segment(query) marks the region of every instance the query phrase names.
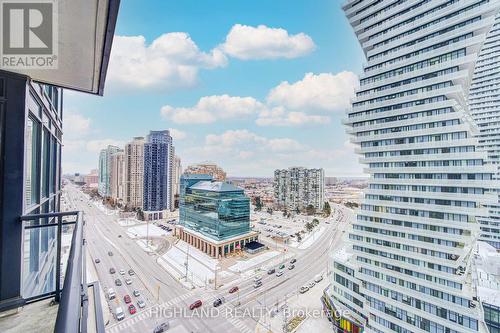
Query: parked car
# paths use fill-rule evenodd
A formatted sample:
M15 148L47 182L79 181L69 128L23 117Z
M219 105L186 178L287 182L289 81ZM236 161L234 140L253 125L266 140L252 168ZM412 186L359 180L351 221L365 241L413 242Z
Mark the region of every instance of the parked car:
M108 255L111 256L113 256L113 252L112 251L108 251Z
M231 294L236 292L240 289L236 286L232 287L229 291L230 294L231 292Z
M135 274L134 270L130 269L129 268L128 274L131 276L135 275Z
M202 301L200 300L198 300L196 301L189 306L189 309L192 310L196 309L197 308L202 306Z
M300 293L304 293L308 291L309 289L309 287L307 286L302 286L299 290Z
M295 268L295 265L291 264L292 265L289 265L288 269L291 270Z
M254 282L258 282L262 280L262 277L258 275L254 277Z
M169 324L168 322L164 322L155 327L155 330L154 328L153 333L162 333L169 329Z
M280 270L285 268L285 264L281 264L279 267Z
M137 311L134 305L132 304L130 304L128 308L130 314L135 314Z
M143 300L139 300L137 303L138 307L142 309L143 308L146 306L145 302Z
M290 264L293 264L297 262L298 261L294 258L290 260Z
M323 276L321 275L316 275L315 279L313 280L317 283L318 283L323 280Z
M116 272L114 268L110 268L109 271L110 274L115 274Z
M213 303L213 306L216 307L220 306L221 305L222 305L225 300L224 297L219 297L221 298L217 298Z
M115 315L117 320L120 321L124 319L125 317L124 313L121 307L117 307L115 311Z
M255 282L254 283L254 288L258 288L258 287L262 286L262 281L260 280Z
M100 259L96 258L95 261L96 264L100 263Z
M132 284L132 280L130 279L125 279L125 283L128 285L131 285Z
M125 270L124 269L120 269L119 272L120 275L124 275L125 274Z
M134 290L133 293L133 294L135 297L139 297L140 296L140 292L138 290Z
M309 282L307 286L309 287L309 289L313 288L315 286L315 282L314 281L310 281L312 282Z
M277 271L273 268L272 268L268 270L267 273L269 275L273 274Z
M115 285L117 286L121 286L122 284L121 280L120 279L116 279L115 281Z
M125 295L124 297L124 301L126 304L131 303L131 297L129 295Z
M277 277L279 277L283 275L284 274L283 270L279 270L276 274Z

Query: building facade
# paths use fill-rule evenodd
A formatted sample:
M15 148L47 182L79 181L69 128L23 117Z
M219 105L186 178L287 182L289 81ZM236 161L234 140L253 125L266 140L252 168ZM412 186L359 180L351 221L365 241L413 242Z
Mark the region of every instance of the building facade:
M171 198L172 200L171 205L172 209L174 209L178 208L179 204L180 184L180 179L182 175L182 168L181 159L176 155L175 154L174 161L173 173L172 188L172 194Z
M393 332L486 332L486 327L476 291L472 284L471 252L479 235L479 224L476 217L489 213L482 204L496 202L497 198L488 191L494 171L487 163L487 154L477 148L479 143L475 135L477 129L468 111L467 96L478 55L500 7L498 1L402 1L392 2L371 0L367 1L348 0L343 8L367 59L354 100L344 122L370 177L364 198L348 236L350 241L347 251L338 251L332 259L330 296L336 309L349 311L350 315L364 326L366 332L386 333Z
M96 169L92 169L90 173L84 176L84 181L86 186L90 188L98 188L98 183L99 179L98 170Z
M163 211L171 209L172 184L173 177L174 149L172 138L168 130L161 131L151 131L146 140L144 147L144 183L143 206L144 211L161 213ZM163 218L159 215L155 215L159 218Z
M124 203L125 197L126 179L125 156L124 151L121 150L111 155L111 165L110 188L110 195L113 200L117 203Z
M494 26L489 32L477 60L473 78L469 92L469 106L471 115L479 127L479 132L477 135L479 142L478 148L488 153L488 164L492 166L495 170L494 180L500 179L500 84L500 72L498 68L498 59L500 56L500 17L497 13ZM480 239L489 243L496 248L500 250L500 204L498 203L487 205L488 209L488 215L479 217L479 221L481 225L481 235ZM491 191L498 193L498 188L492 188Z
M226 179L226 173L222 168L217 165L213 163L204 162L206 163L201 163L188 166L184 172L186 174L207 174L211 176L216 181L225 181Z
M181 191L179 211L179 225L178 232L180 238L194 245L213 257L218 257L226 255L237 250L242 250L247 243L257 240L257 234L250 229L250 201L242 189L225 182L213 181L211 176L195 174L193 175L182 175L181 180Z
M111 196L111 189L110 185L111 177L111 156L117 152L121 149L112 145L108 145L108 147L100 151L99 158L99 164L98 171L99 173L98 192L102 197L107 197Z
M145 141L143 137L135 137L132 141L126 144L124 149L125 157L125 204L130 208L141 208L142 210L143 205L144 171L144 145Z
M274 175L274 192L275 204L280 208L292 211L298 210L303 211L309 206L313 206L316 211L322 210L324 203L324 194L325 188L324 173L324 169L308 169L300 167L291 167L293 168L275 170Z

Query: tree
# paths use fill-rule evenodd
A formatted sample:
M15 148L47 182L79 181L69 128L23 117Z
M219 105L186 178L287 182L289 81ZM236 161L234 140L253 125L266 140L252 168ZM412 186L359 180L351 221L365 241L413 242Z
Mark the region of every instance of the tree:
M310 204L311 205L309 205L306 207L306 211L307 215L314 215L316 211L314 206Z
M296 214L300 214L300 211L299 207L296 207L295 212L296 210Z
M139 220L144 220L144 213L142 209L140 208L138 208L137 211L137 215Z
M258 197L255 197L255 210L257 211L261 211L263 206L262 203L260 196L256 196Z
M287 217L288 213L287 214L287 209L285 208L283 212L283 217Z
M318 225L319 224L319 220L316 218L315 217L312 221L312 223L313 227Z
M331 214L331 208L328 201L327 200L324 204L323 210L323 214L325 217L329 217Z
M299 242L302 240L302 236L301 236L300 232L296 232L298 233L295 233L298 243Z
M273 209L269 207L267 210L267 213L271 215L273 214Z
M312 224L309 222L308 221L305 225L306 230L309 232L314 228L313 224Z

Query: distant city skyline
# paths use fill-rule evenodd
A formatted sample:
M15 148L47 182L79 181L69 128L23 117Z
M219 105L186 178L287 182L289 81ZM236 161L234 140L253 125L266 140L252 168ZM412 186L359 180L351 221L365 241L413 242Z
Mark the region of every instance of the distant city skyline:
M330 176L359 176L363 172L348 140L342 121L363 63L363 54L340 8L340 3L326 0L312 1L299 0L290 5L289 1L251 2L219 1L216 7L207 2L189 0L175 3L156 1L147 6L134 2L122 3L110 64L105 97L96 99L69 91L65 93L63 173L86 172L97 167L96 155L109 144L122 147L133 137L155 130L169 129L176 145L176 153L186 166L208 160L217 163L231 176L271 176L275 169L299 165L308 168L320 166ZM175 49L168 52L153 52L153 47L157 50L169 49L167 45L176 45ZM273 15L286 7L288 15ZM257 41L256 45L247 44L249 37ZM211 25L200 25L209 16ZM165 13L173 19L165 20Z

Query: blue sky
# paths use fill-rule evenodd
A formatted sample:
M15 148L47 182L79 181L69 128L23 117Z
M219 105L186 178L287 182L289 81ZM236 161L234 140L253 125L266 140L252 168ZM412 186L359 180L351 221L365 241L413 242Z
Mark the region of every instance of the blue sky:
M86 172L97 166L98 150L109 144L122 145L135 136L145 136L149 130L171 129L177 154L184 165L208 160L215 162L225 169L230 176L271 176L274 169L297 165L324 168L328 176L352 176L361 174L361 168L340 122L355 88L364 58L356 39L341 10L339 1L329 0L285 0L143 1L124 0L121 5L104 98L70 92L65 94L65 128L63 160L64 172Z

